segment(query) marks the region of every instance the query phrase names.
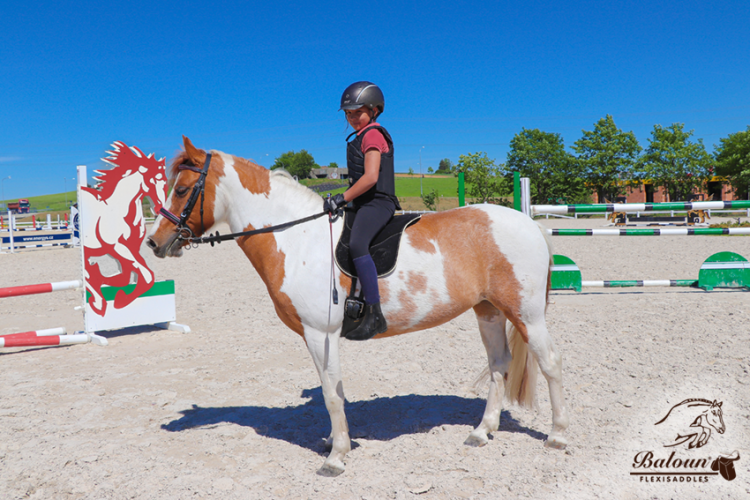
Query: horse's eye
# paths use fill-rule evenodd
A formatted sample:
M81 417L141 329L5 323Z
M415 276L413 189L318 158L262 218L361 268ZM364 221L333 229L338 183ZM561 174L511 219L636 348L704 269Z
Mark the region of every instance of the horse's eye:
M175 192L178 197L182 197L186 195L188 191L188 187L184 186L178 186L175 188Z

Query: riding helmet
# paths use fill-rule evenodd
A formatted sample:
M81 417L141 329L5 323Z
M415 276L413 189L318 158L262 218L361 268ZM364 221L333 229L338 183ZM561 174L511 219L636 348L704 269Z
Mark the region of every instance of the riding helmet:
M376 85L367 81L361 81L352 84L346 88L341 98L341 103L340 110L352 110L367 106L371 109L378 108L380 115L384 110L384 96L380 88Z

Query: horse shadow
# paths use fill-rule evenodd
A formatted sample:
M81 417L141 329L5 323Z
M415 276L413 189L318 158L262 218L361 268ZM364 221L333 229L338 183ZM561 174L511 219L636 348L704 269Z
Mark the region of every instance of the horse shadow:
M484 399L442 395L413 395L381 397L364 401L346 402L346 412L352 438L364 438L372 440L388 441L404 435L428 432L432 429L444 425L461 425L476 426L481 419L486 403ZM321 454L325 452L323 438L330 432L330 423L321 388L304 389L300 397L309 398L304 404L284 407L250 406L234 407L202 407L195 405L191 408L180 412L183 416L160 427L168 432L179 432L200 427L209 427L227 423L253 428L257 434L284 441ZM523 426L512 417L508 411L502 410L499 432L523 433L543 442L548 435ZM352 447L359 446L353 441Z

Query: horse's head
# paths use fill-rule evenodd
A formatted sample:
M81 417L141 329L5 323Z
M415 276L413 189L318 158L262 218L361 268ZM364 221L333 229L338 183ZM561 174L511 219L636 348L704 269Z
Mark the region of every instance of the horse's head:
M707 423L715 429L722 435L725 431L725 425L723 421L723 417L722 406L723 402L719 402L717 403L715 399L711 405L705 413Z
M157 257L174 256L178 257L182 255L182 248L190 243L179 236L201 236L204 230L209 228L215 223L214 210L218 180L223 174L223 163L218 154L213 154L210 167L206 173L203 187L199 186L195 189L202 176L201 172L205 166L207 155L205 151L195 147L187 137L183 137L185 150L172 161L170 169L172 191L165 204L167 211L158 217L150 233L147 243ZM193 208L187 214L185 208L192 197L195 201ZM184 226L180 228L177 219L184 220Z

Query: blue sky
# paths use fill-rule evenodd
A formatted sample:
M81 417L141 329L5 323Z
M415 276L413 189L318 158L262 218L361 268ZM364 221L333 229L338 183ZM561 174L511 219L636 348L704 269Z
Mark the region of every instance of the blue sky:
M350 132L338 107L342 90L353 81L370 80L382 86L387 107L381 121L395 139L396 171L419 170L420 152L423 171L447 157L455 163L460 155L480 151L504 163L511 138L524 127L560 133L568 147L608 113L622 130L633 131L644 148L654 124L684 123L711 150L721 139L750 125L750 4L747 0L706 1L517 1L221 2L81 2L7 2L2 8L3 29L0 34L0 176L6 199L54 193L72 188L76 164L86 164L91 174L111 142L118 140L170 159L180 148L183 134L198 146L254 159L268 167L283 151L307 149L319 164L345 164L345 138Z

